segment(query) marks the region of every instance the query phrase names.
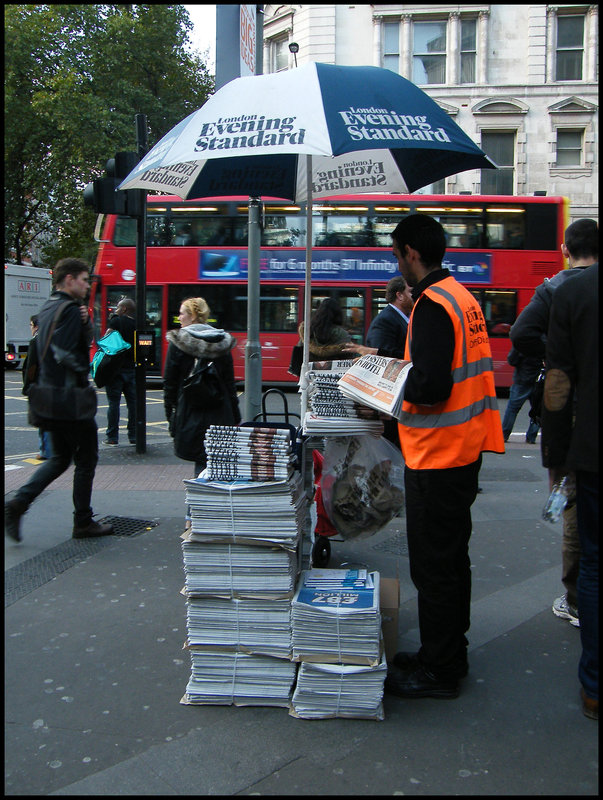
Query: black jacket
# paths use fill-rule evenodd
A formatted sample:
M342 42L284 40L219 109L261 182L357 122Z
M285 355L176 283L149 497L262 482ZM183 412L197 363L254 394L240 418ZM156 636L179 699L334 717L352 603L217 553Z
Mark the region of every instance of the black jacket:
M124 340L132 346L124 352L120 363L122 368L126 370L134 369L134 342L136 327L136 321L131 317L126 314L119 315L115 314L110 319L108 323L108 328L118 331Z
M71 301L62 311L44 359L40 364L39 383L60 387L74 385L87 386L90 361L89 349L93 336L92 322L89 318L84 324L80 315L79 304L65 292L55 290L38 314L39 326L36 338L38 358L40 360L47 341L53 318L60 302Z
M202 441L210 424L235 425L242 421L234 379L234 371L231 351L237 342L230 334L218 330L207 324L198 323L166 333L169 345L164 372L164 404L166 417L170 425L170 432L174 439L175 454L182 459L205 464L205 451ZM208 359L213 361L222 379L225 389L224 402L215 410L207 411L191 408L182 392L183 383L193 368L196 358Z
M392 305L388 303L372 321L368 330L366 342L368 347L378 347L378 355L403 359L408 325L405 320Z
M546 341L551 305L554 291L568 279L580 275L583 270L582 266L561 271L551 278L546 280L537 287L532 298L511 327L509 335L513 346L524 355L544 359L545 355Z
M598 440L599 426L599 398L598 263L586 268L575 278L555 290L547 338L546 355L547 370L542 417L542 452L543 466L573 471L599 472Z

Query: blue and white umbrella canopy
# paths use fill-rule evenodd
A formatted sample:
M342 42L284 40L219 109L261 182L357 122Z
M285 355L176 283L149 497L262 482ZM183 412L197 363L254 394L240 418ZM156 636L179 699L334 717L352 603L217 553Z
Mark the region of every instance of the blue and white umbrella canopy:
M120 189L138 188L191 197L239 195L280 197L298 202L314 197L346 193L387 192L411 192L446 176L471 169L495 168L494 164L439 105L414 84L387 69L309 63L294 70L235 79L220 89L200 108L174 127L142 160L121 184ZM312 184L307 187L305 155L312 155Z

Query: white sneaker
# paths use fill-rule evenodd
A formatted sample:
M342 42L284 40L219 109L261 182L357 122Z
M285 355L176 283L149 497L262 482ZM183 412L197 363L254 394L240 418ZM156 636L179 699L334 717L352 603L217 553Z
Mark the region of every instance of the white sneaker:
M577 609L571 606L567 601L567 596L563 595L555 600L552 606L552 610L555 615L560 618L569 620L572 625L576 627L580 627L579 618Z

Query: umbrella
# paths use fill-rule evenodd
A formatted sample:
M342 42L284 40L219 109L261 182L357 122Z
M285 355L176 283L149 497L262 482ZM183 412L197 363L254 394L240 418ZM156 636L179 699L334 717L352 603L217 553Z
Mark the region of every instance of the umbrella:
M307 203L307 222L304 363L308 360L311 268L311 213L313 197L374 192L410 192L449 175L472 169L495 168L494 164L439 105L414 84L385 68L329 65L311 62L291 71L235 79L221 88L199 109L180 122L156 144L119 186L121 190L134 188L173 193L183 198L245 194L251 197L272 196ZM306 404L302 378L302 410Z

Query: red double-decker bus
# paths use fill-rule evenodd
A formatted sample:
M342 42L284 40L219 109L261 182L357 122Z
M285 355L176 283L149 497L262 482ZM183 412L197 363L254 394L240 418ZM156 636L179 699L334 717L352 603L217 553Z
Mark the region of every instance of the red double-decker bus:
M568 198L539 196L391 195L342 196L314 202L312 214L312 309L326 296L336 296L344 312L344 323L353 340L363 343L372 318L383 308L386 282L399 272L391 247L391 232L403 216L412 213L430 214L444 226L448 244L444 264L478 299L485 315L492 349L497 387L510 386L513 370L507 363L510 327L541 281L566 266L559 249L570 217ZM244 358L247 327L247 264L248 198L238 197L183 201L175 196L148 196L147 210L146 327L155 331L155 364L163 366L167 348L165 333L178 325L178 311L183 298L202 295L211 307L210 323L230 331L239 341L233 352L236 380L244 380ZM264 197L261 241L260 332L263 384L295 383L297 379L287 372L292 347L298 340L298 327L303 318L306 234L306 207ZM136 220L131 217L108 215L105 222L96 265L91 298L97 337L105 331L108 319L123 296L135 299L136 263Z

